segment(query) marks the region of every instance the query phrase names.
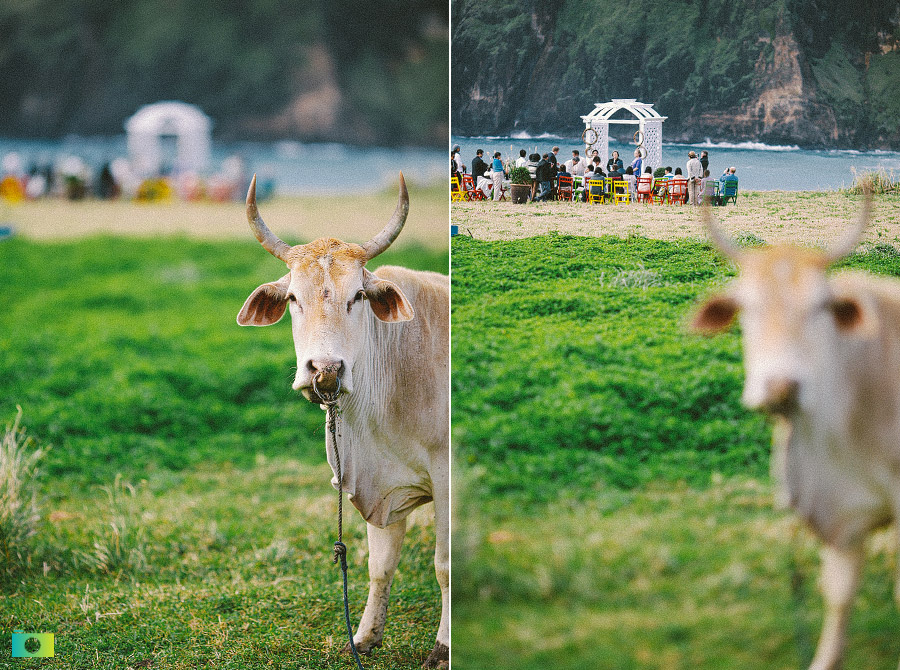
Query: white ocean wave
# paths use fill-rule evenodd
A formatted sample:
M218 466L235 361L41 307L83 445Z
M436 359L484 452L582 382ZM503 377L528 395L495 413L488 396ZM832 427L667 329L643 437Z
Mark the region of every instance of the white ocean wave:
M525 131L518 131L509 136L511 139L522 140L536 140L555 139L559 140L568 139L551 133L544 133L534 136Z
M800 147L796 145L769 145L761 142L747 141L734 143L728 142L713 143L708 137L704 142L693 144L680 144L677 146L689 146L700 147L710 149L728 149L747 150L770 151L799 151Z

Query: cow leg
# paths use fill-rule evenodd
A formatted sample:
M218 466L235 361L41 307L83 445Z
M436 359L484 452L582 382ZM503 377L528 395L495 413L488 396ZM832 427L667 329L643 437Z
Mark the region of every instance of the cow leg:
M449 612L450 596L449 587L450 567L449 544L449 495L445 495L435 492L435 529L436 535L435 566L436 576L441 590L442 606L441 618L435 646L423 665L424 668L449 668Z
M851 609L857 591L864 555L862 546L843 549L826 545L821 552L822 564L821 583L826 609L822 632L810 670L836 670L841 667Z
M367 523L369 558L368 564L369 572L369 592L366 606L354 639L358 652L368 655L373 649L381 646L388 605L393 577L399 561L401 547L406 531L406 518L382 529ZM345 649L349 651L349 642Z

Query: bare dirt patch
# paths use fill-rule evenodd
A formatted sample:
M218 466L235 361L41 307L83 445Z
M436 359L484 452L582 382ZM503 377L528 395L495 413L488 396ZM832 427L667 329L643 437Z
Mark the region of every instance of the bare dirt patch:
M12 224L16 233L34 239L62 239L101 233L132 236L185 235L194 238L227 238L252 239L247 222L243 203L200 203L178 202L143 204L128 202L87 201L75 202L49 199L13 205L0 205L0 222ZM287 242L294 243L329 236L353 242L362 242L378 232L388 221L396 206L397 196L394 191L377 195L286 198L279 198L260 204L260 212L270 228ZM409 216L398 245L418 243L430 248L445 248L448 240L448 207L446 195L439 189L411 190Z
M582 203L557 202L517 205L507 202L466 202L451 204L451 222L460 225L460 233L470 233L477 239L511 240L545 234L554 231L565 234L589 236L612 235L625 236L634 234L656 239L705 238L699 211L695 207L683 206L634 204L628 205L590 205ZM736 205L715 208L714 213L724 229L735 237L753 235L767 242L793 242L806 245L825 246L837 239L858 216L861 198L838 192L790 192L766 191L741 194ZM875 199L872 222L865 236L866 241L894 243L900 240L900 197L880 196Z

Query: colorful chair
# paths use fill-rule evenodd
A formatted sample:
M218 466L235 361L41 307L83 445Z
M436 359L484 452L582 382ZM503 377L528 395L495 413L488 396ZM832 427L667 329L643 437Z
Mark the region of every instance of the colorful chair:
M614 204L618 205L620 203L630 203L630 191L628 182L624 180L611 180L612 184L612 193Z
M458 177L454 176L450 179L451 189L451 201L455 201L460 202L466 200L466 193L462 189Z
M602 178L598 179L592 179L588 181L588 203L603 203L605 198L605 179Z
M636 201L639 202L652 203L653 187L653 178L649 175L638 177L636 181Z
M735 205L738 192L738 180L728 181L720 182L720 197L722 205L726 204L729 199L731 199Z
M654 181L652 196L653 196L653 202L657 204L662 204L668 201L668 187L670 180L667 178L656 178Z
M668 188L668 198L670 204L675 204L684 205L687 200L687 180L682 178L674 178L669 181Z
M483 200L487 198L481 189L476 188L473 176L469 174L462 174L462 188L465 193L465 200Z
M574 192L574 182L572 176L564 175L558 176L557 195L558 200L572 201Z

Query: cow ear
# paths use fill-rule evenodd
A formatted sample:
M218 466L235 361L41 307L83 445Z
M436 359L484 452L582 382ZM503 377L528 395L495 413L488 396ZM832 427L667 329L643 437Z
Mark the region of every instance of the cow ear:
M737 302L730 296L726 294L709 297L694 315L690 324L690 329L696 332L709 335L720 332L728 328L734 319L739 309Z
M290 273L277 281L263 284L256 289L246 300L237 317L237 323L242 326L267 326L276 323L282 318L287 306L287 290L290 279Z
M378 277L367 270L363 269L364 275L363 287L370 305L376 317L380 320L386 322L399 322L412 320L414 316L414 309L398 286L392 282Z

